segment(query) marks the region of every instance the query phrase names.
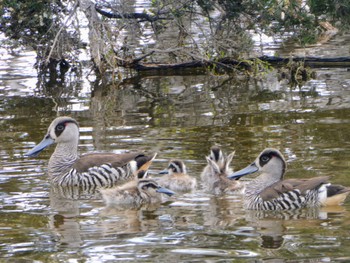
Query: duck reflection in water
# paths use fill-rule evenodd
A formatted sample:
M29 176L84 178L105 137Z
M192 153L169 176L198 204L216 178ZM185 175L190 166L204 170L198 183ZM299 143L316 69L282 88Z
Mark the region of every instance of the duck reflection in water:
M49 225L52 231L57 234L58 238L57 245L60 247L79 248L84 241L84 226L81 221L85 220L81 215L84 210L82 206L83 202L88 200L90 205L88 209L91 210L91 204L98 205L100 202L101 198L99 193L90 191L85 192L78 187L64 187L56 185L51 185L50 190L50 208L54 214L49 214Z
M341 216L348 216L349 214L345 208L341 206L331 206L329 207L315 207L292 210L280 210L276 211L266 210L245 210L245 215L244 219L248 222L246 223L253 228L248 231L250 235L260 236L261 240L261 247L265 248L274 249L282 247L289 249L287 242L292 242L293 247L303 246L304 241L302 236L305 235L308 240L313 234L316 237L320 235L320 228L328 228L325 220L327 219L331 221L335 220ZM290 229L293 229L293 235L292 237ZM285 236L288 232L288 237ZM240 233L234 233L238 235Z

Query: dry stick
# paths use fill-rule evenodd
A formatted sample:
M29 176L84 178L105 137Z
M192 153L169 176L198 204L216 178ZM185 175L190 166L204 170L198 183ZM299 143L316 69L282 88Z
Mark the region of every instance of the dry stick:
M45 61L45 64L48 64L49 62L49 60L57 43L59 37L62 31L66 26L69 20L71 19L77 8L79 3L79 0L77 0L74 5L73 9L66 20L60 28L55 37L49 53Z

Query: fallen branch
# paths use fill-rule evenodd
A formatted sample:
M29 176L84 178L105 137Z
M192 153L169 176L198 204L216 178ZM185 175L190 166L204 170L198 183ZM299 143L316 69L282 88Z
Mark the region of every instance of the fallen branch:
M350 66L350 57L335 57L331 58L313 57L299 57L289 58L277 57L267 56L263 56L258 58L261 60L267 62L273 65L280 65L289 63L290 61L299 62L303 62L305 66L316 67L346 67Z
M242 68L246 70L250 70L253 66L254 60L258 59L269 64L278 66L287 64L292 61L297 62L303 62L305 66L316 67L346 67L350 66L350 57L323 58L313 57L299 57L293 58L273 57L263 56L258 58L253 58L242 61L230 58L225 58L218 61L204 60L195 60L177 63L141 63L140 58L133 60L128 63L124 61L120 64L126 67L141 71L154 70L182 69L205 68L205 67L216 66L224 68ZM152 53L149 53L143 57L146 57Z
M157 63L141 63L135 64L134 69L142 71L153 70L158 70L177 69L185 69L192 68L205 67L210 65L203 61L195 60L194 61L178 63L167 64Z
M132 65L127 66L136 70L142 71L153 70L168 70L185 69L202 68L213 67L215 66L223 69L230 70L234 69L236 67L240 67L248 70L251 68L251 64L247 62L244 62L232 59L228 59L224 60L217 61L205 60L194 60L185 62L164 64L166 63L135 63Z

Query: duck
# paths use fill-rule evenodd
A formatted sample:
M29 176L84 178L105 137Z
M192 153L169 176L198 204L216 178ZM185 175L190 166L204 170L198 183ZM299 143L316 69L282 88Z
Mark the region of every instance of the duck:
M211 193L216 194L232 193L237 192L243 189L243 185L237 180L231 180L227 178L232 172L230 165L235 154L235 152L233 152L226 157L218 146L213 146L210 151L210 155L206 157L207 162L207 166L203 170L201 174L201 178L207 191Z
M25 155L29 157L36 156L43 150L51 145L56 144L55 149L48 162L48 173L53 184L64 187L69 186L88 188L110 187L130 181L136 177L139 171L147 171L152 162L155 158L157 154L147 155L143 153L123 153L119 154L111 153L89 153L79 156L78 152L79 132L79 124L75 119L68 116L62 116L54 119L48 128L47 132L42 141L35 146L29 151Z
M168 196L172 196L176 193L171 190L161 186L154 179L150 178L135 178L135 179L126 183L122 185L111 188L101 188L99 189L103 199L107 206L118 206L139 207L143 205L150 204L154 204L162 202L162 193Z
M220 168L220 169L224 167L225 159L225 157L220 147L216 146L212 146L210 150L210 153L208 157L206 157L214 161ZM203 170L200 176L202 181L205 183L209 183L212 177L212 169L210 165L208 163ZM231 168L229 167L227 167L227 171L230 175L233 172Z
M195 190L197 186L197 179L187 174L187 171L185 163L181 160L175 159L169 161L168 166L165 170L164 170L158 173L164 175L158 179L157 182L164 187L165 187L176 192L189 192Z
M246 184L243 203L245 208L251 210L291 210L303 208L340 205L344 202L350 191L350 188L340 185L330 184L328 176L322 176L310 178L296 179L284 179L286 168L286 162L281 152L274 148L265 148L259 155L253 163L246 167L229 175L228 179L237 179L241 177L252 173L259 172L259 176Z

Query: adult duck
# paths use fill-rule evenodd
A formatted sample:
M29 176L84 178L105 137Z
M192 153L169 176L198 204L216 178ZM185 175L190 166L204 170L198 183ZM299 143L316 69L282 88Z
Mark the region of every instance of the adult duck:
M79 129L78 121L70 117L64 116L59 117L52 121L43 140L28 152L25 154L28 156L35 156L50 145L56 144L56 148L50 158L48 165L48 175L52 178L52 182L61 186L80 186L85 188L104 187L109 187L134 179L137 175L139 171L146 171L152 162L156 155L147 156L141 153L127 153L123 154L105 153L92 153L81 156L78 155Z
M268 148L261 152L254 162L245 168L233 173L227 177L231 179L236 179L251 173L260 172L260 175L250 182L246 184L244 203L245 208L255 210L289 210L307 207L315 207L337 205L342 204L349 193L350 188L329 183L329 176L323 176L306 179L284 179L284 175L286 170L286 162L281 152L276 149Z

